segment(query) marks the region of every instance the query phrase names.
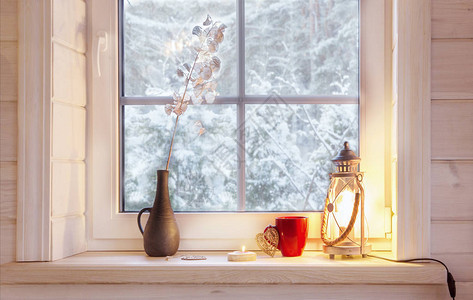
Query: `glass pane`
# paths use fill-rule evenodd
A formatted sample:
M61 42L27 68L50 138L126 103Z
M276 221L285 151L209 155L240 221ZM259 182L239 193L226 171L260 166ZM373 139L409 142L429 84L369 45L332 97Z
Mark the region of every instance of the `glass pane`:
M169 187L172 206L175 211L235 211L237 207L237 165L236 160L237 154L236 133L236 105L202 105L200 106L191 106L179 120L170 166ZM138 106L127 105L124 110L124 211L138 211L142 208L152 206L154 198L156 185L156 169L165 169L175 118L175 116L167 116L162 105ZM204 134L199 136L200 126L195 122L199 120L206 130Z
M228 27L225 32L225 39L217 53L222 62L218 77L218 92L223 96L232 96L236 95L237 74L236 69L237 55L235 22L236 18L235 0L196 0L192 1L180 0L126 0L124 4L123 34L124 38L124 64L123 68L124 78L124 96L169 96L182 86L182 81L176 74L177 67L185 63L191 64L195 57L188 45L192 37L193 26L200 25L206 18L208 12L214 20L223 22Z
M358 96L358 39L359 25L357 0L249 0L245 2L246 95L265 95L273 93L281 95L343 95Z
M245 126L246 132L246 211L292 211L323 210L324 202L329 182L329 173L334 170L331 160L342 147L344 141L349 141L351 150L358 151L358 105L336 105L332 104L322 105L300 105L273 104L269 105L247 105Z

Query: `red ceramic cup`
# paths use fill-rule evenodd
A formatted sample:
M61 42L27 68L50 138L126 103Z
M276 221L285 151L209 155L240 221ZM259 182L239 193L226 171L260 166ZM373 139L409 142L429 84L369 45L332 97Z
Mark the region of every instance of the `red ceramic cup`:
M282 255L288 257L293 257L302 255L305 246L307 241L308 231L308 221L307 217L299 216L289 216L285 217L276 217L276 226L270 225L264 230L270 227L276 228L279 234L279 243L277 248L281 251Z

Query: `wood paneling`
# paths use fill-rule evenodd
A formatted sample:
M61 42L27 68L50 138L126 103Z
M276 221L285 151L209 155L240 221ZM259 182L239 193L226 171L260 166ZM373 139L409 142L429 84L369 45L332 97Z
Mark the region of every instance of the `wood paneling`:
M473 295L473 282L456 282L457 297L456 295L455 299L458 300L471 300L471 295ZM451 299L446 286L445 287L438 295L439 299Z
M52 152L53 158L58 159L85 160L85 109L71 105L54 102L53 105L52 133Z
M0 236L1 240L0 245L0 264L9 262L15 259L16 229L15 231L16 223L16 178L17 174L16 169L16 162L0 162L0 227Z
M56 260L82 252L86 250L86 243L85 220L84 215L79 215L75 216L71 216L52 219L51 228L51 246L52 260Z
M432 40L432 64L431 68L432 76L432 81L431 90L433 99L473 99L473 40Z
M17 104L14 102L0 102L0 161L17 161L17 134L18 130L17 117Z
M53 43L53 67L52 86L53 84L52 95L53 99L70 103L79 106L85 106L86 102L86 59L84 55L56 43Z
M473 162L452 161L448 162L437 162L433 161L432 166L432 220L468 220L473 221Z
M16 219L12 218L6 218L2 216L0 219L0 236L1 240L0 247L0 264L8 263L15 260L16 244ZM4 288L2 287L4 286L0 287L0 291Z
M456 281L461 281L465 282L469 281L473 282L473 253L456 253L454 254L435 254L431 257L438 259L442 261L446 264L453 275Z
M85 209L85 162L79 162L53 161L52 166L52 192L51 196L52 204L52 217L55 217L71 215L83 214Z
M432 173L432 220L431 240L433 257L445 262L457 280L457 299L463 298L470 299L473 294L473 210L473 162L464 160L473 160L473 17L473 0L432 0L432 75L432 99L446 99L442 101L432 101ZM442 159L450 161L435 161L435 159ZM471 281L462 284L458 281ZM467 99L462 101L457 99Z
M0 0L0 40L4 41L9 40L7 41L12 41L17 40L18 36L17 27L18 29L18 7L17 0Z
M0 216L3 218L16 219L16 183L17 169L16 162L0 162L0 200Z
M84 54L86 50L86 3L81 0L53 0L53 39L59 39L68 46Z
M419 286L409 285L273 285L147 285L132 284L128 285L85 285L8 285L2 287L2 299L38 299L51 300L74 299L120 299L124 300L157 299L206 299L210 300L223 299L233 300L242 299L259 299L264 300L287 299L333 299L396 300L400 299L407 300L417 300L421 299L438 300L449 299L446 285L423 285ZM457 300L470 300L470 296L473 291L473 286L465 283L457 283Z
M431 225L431 232L432 254L439 254L472 253L473 245L473 221L433 221Z
M18 69L17 54L18 47L16 42L0 42L0 101L17 101L18 93L17 79L18 75L17 70Z
M473 38L473 1L469 0L432 0L432 38Z
M17 0L1 0L0 3L0 162L0 261L0 265L15 260L16 242L16 206L17 186L16 182L17 178L17 133L18 129L17 118L18 76L18 5Z
M432 159L473 159L473 100L465 100L461 101L432 101Z

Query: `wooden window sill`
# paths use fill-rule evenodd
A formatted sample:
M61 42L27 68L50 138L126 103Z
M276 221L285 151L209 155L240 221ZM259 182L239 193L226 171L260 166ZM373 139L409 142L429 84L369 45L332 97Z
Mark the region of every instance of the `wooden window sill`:
M256 262L227 262L226 252L188 252L178 253L171 259L147 257L143 252L87 252L53 262L34 262L12 263L2 265L0 284L129 284L136 283L161 284L335 284L446 284L446 273L442 266L432 263L421 263L411 264L390 262L374 258L338 258L331 260L321 252L307 251L302 257L290 258L277 256L273 258L259 252ZM204 261L186 261L179 259L182 254L205 255L208 259ZM385 252L376 255L386 256Z

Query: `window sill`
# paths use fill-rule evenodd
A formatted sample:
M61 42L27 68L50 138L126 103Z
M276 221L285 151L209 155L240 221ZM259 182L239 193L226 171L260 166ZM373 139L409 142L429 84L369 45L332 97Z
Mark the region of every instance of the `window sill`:
M129 284L133 283L162 284L333 284L444 284L446 279L445 271L441 265L430 263L422 263L410 264L389 262L374 258L338 258L331 260L320 252L308 251L301 257L287 258L278 256L274 258L259 253L256 262L227 262L226 252L218 252L192 253L192 255L206 255L207 261L184 261L179 258L181 252L169 260L149 257L142 252L87 252L53 262L13 263L2 265L0 284ZM378 254L384 256L386 252Z

